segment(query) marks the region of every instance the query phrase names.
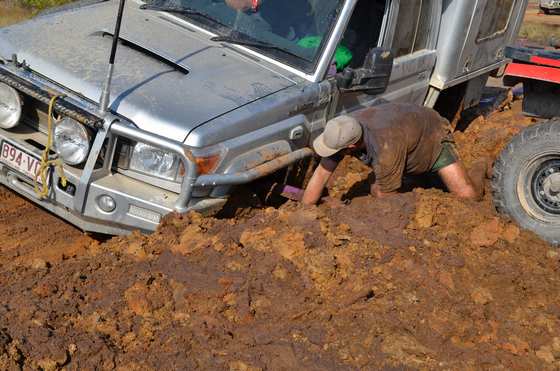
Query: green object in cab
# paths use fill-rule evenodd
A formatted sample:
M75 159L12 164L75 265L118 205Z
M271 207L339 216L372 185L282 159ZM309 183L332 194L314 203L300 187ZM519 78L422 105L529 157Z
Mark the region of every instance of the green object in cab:
M335 55L335 61L338 72L342 70L349 65L352 60L353 56L352 52L346 47L342 45L339 45L336 50ZM297 45L304 48L319 48L322 41L322 37L318 36L310 36L302 38L298 41Z

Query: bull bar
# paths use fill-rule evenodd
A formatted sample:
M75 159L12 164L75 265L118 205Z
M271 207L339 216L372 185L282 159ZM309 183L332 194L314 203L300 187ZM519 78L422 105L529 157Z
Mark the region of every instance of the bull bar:
M250 169L233 173L217 174L198 174L196 159L193 153L195 149L182 143L139 128L110 113L101 119L97 112L97 105L73 93L70 92L56 102L55 110L76 120L88 126L97 131L90 155L78 182L77 193L73 203L73 209L79 213L83 213L89 186L93 179L93 169L105 139L114 139L121 137L140 142L168 151L176 155L183 164L185 172L178 197L174 203L173 210L179 213L184 213L193 207L191 203L194 187L201 187L232 186L249 183L259 178L265 177L298 161L312 156L314 152L310 148L305 147L283 155ZM33 98L44 103L48 103L53 95L60 95L61 87L33 73L23 64L18 64L16 57L10 64L0 60L0 81ZM45 206L41 201L28 192L24 194ZM106 168L108 173L111 168Z
M188 211L188 206L191 199L194 187L212 187L224 185L237 185L249 183L259 178L267 176L298 161L306 158L312 156L314 152L308 147L303 148L284 155L248 170L241 172L221 174L217 174L199 175L192 149L179 142L173 141L167 138L118 122L114 122L111 126L110 130L113 134L169 151L177 155L182 162L185 169L185 175L181 184L181 189L179 197L175 203L175 211L182 213Z

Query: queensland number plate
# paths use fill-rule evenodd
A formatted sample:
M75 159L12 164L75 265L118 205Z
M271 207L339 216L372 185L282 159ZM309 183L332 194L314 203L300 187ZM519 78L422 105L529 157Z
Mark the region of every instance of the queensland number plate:
M35 179L39 171L41 162L40 159L32 155L12 144L6 141L2 141L0 152L0 162L1 162L7 165L11 168L19 172L32 179ZM37 181L41 183L40 176Z

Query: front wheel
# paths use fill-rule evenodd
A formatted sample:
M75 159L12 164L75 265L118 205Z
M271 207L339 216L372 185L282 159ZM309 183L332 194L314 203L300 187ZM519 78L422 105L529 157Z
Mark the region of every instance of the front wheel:
M498 211L512 219L524 228L533 231L544 239L555 245L560 244L560 119L554 119L547 122L533 126L524 130L515 137L502 152L495 164L492 185L494 203Z
M550 9L542 7L541 6L541 10L542 10L544 14L549 15L550 13Z

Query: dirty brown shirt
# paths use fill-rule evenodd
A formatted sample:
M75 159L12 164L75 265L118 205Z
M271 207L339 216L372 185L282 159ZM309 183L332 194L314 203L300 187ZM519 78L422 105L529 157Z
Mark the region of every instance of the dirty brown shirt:
M442 140L452 140L449 122L443 118L434 110L421 106L409 104L387 103L381 105L361 110L353 114L363 127L367 156L366 162L374 169L375 177L375 183L379 185L382 192L390 193L396 191L401 187L404 174L420 174L429 172L437 160L442 150Z

